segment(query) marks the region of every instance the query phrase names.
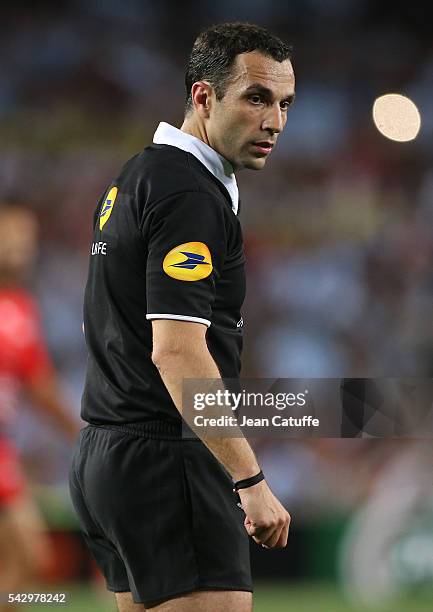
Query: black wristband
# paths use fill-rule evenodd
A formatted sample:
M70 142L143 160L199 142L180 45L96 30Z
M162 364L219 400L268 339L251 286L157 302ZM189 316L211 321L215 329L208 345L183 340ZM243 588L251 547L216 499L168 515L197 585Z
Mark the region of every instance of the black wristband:
M234 487L233 491L236 492L240 489L243 489L251 487L265 479L265 477L262 471L260 469L260 472L254 476L252 477L240 480L234 483Z

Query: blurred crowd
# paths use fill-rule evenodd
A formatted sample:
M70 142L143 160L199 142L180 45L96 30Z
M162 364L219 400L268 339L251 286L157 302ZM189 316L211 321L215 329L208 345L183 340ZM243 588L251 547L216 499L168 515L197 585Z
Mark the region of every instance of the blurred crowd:
M29 283L41 306L49 345L77 415L87 355L81 330L83 295L90 245L92 215L96 202L124 161L149 144L160 120L180 126L184 103L183 68L194 37L205 26L218 21L245 20L262 24L293 44L297 91L286 129L264 171L238 173L247 261L248 293L243 315L245 325L243 375L251 377L429 377L433 375L433 281L431 224L433 220L433 42L429 23L412 3L364 0L299 0L289 3L242 1L159 3L142 0L73 0L53 3L5 3L0 52L0 199L20 201L36 212L40 223L40 255ZM369 483L371 469L390 453L389 447L351 440L337 443L261 442L257 446L272 484L284 500L321 504L334 491L333 502L350 506ZM15 432L38 480L53 484L65 479L67 455L50 433L25 411ZM421 112L422 126L417 140L406 143L388 141L375 130L371 115L374 98L390 91L411 96ZM63 458L53 463L47 449Z

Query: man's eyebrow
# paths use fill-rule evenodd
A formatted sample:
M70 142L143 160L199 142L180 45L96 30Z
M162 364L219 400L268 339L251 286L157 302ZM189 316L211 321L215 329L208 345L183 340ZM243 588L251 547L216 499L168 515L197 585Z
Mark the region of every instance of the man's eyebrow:
M256 83L249 86L245 91L246 94L251 93L252 91L261 93L264 97L265 96L269 98L273 97L273 92L268 88L258 83ZM294 93L287 96L283 101L288 101L291 105L294 101L295 97L295 93Z
M250 92L251 90L255 90L259 91L264 94L271 95L273 95L272 94L271 90L258 83L254 83L256 84L251 84L246 90L246 92Z

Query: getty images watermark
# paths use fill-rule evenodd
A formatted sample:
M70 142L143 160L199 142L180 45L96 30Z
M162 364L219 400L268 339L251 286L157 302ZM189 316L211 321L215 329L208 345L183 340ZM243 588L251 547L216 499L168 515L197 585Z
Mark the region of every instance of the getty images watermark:
M183 399L184 437L239 437L304 438L308 437L409 438L433 438L433 379L380 379L341 378L333 379L190 379L184 380Z
M281 381L258 379L244 379L240 380L226 379L208 379L204 380L184 380L183 399L183 417L190 429L199 437L250 437L275 436L292 437L294 431L299 430L295 437L314 435L309 432L320 427L320 419L311 409L308 386L302 384L280 385ZM184 436L190 430L185 428Z
M226 389L219 389L214 392L198 392L193 394L193 407L195 411L203 411L207 409L217 407L229 409L233 414L222 414L216 417L205 416L204 414L194 414L193 419L194 427L261 427L318 427L320 423L318 418L305 414L300 417L282 415L277 413L269 416L250 416L246 413L240 414L241 408L257 408L281 411L289 408L306 406L307 388L304 392L292 393L253 392L243 389L239 392L233 392Z

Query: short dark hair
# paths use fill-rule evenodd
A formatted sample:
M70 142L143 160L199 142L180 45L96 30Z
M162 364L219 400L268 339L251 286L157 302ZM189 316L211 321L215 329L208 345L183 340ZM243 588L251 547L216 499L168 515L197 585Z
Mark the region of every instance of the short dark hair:
M185 112L187 113L192 107L191 90L193 83L202 80L208 81L212 86L215 92L217 100L221 100L224 96L230 81L233 63L238 54L257 51L279 62L292 58L292 47L262 27L247 23L234 22L215 25L200 33L194 43L187 66L185 75L186 97Z

